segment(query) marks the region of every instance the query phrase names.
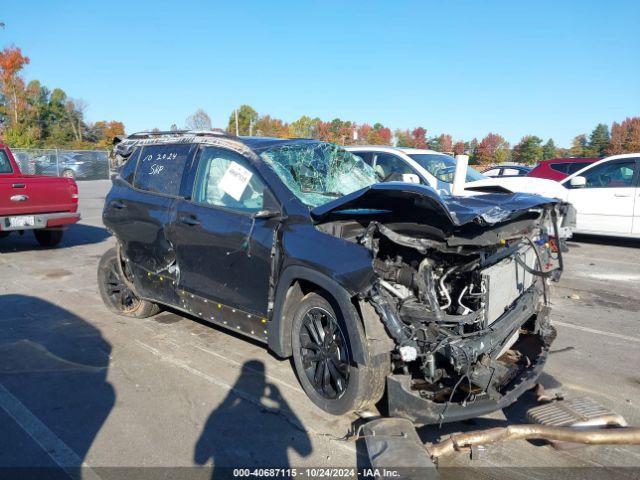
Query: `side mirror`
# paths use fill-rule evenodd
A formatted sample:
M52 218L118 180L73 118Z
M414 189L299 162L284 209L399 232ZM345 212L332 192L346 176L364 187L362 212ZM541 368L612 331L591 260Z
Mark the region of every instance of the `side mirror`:
M581 188L586 186L586 178L583 176L575 176L577 177L573 177L570 181L570 184L572 188Z
M416 174L408 173L404 173L406 174L402 174L402 181L408 183L414 183L418 184L421 183L420 180L419 176Z

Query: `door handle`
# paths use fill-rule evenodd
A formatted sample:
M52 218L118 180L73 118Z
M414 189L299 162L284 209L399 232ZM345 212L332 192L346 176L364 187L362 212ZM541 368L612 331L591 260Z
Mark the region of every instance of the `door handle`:
M111 203L110 201L110 206L116 209L120 210L125 208L126 206L123 202L119 201L112 201Z
M14 183L13 185L12 183L12 188L19 188L21 189L26 187L27 186L23 183Z
M180 219L181 223L192 226L200 225L202 223L194 216L181 216Z
M631 194L630 194L617 193L613 195L616 197L622 197L626 198L631 197Z

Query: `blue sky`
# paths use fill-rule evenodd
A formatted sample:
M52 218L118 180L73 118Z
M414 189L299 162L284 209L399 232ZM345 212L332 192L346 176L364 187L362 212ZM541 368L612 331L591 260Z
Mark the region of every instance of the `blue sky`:
M49 87L62 87L71 97L84 99L88 104L87 120L123 120L129 132L184 123L187 116L200 106L209 113L215 126L226 126L229 114L238 104L249 103L259 112L292 121L304 114L328 120L338 117L359 122L380 122L394 129L424 126L430 135L445 132L459 138L481 137L490 131L504 135L512 144L528 133L555 140L557 144L567 147L575 134L588 133L599 122L609 123L640 114L640 2L636 1L405 1L367 2L301 1L155 1L0 0L0 21L7 25L0 33L0 47L15 43L32 59L24 73L27 80L36 78Z

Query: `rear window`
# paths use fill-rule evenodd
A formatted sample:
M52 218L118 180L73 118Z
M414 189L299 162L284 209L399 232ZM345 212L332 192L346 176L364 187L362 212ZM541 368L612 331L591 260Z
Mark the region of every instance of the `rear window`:
M120 175L124 180L130 184L133 184L133 181L140 152L141 148L137 148L129 157L122 167Z
M159 145L144 147L141 152L134 178L134 186L140 189L155 193L173 196L178 196L182 177L189 154L191 148L191 144L169 144L167 145Z
M4 150L0 150L0 174L14 173L11 164L7 155L5 151Z
M558 172L567 174L568 168L570 164L568 163L550 163L550 168Z

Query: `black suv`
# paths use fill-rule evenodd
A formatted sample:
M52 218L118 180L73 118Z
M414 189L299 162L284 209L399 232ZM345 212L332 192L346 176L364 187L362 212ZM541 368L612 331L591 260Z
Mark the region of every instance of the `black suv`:
M365 409L378 402L387 390L386 412L424 423L459 420L484 414L512 403L537 380L555 333L548 319L546 278L559 275L562 259L552 248L557 231L556 201L534 195L494 193L465 197L442 196L428 186L397 182L379 183L373 169L339 146L314 140L235 137L213 132L162 132L131 135L115 148L124 163L106 199L102 220L117 239L117 247L104 254L97 275L104 304L118 314L139 318L154 315L163 305L259 340L280 357L292 357L300 383L315 405L333 414Z

